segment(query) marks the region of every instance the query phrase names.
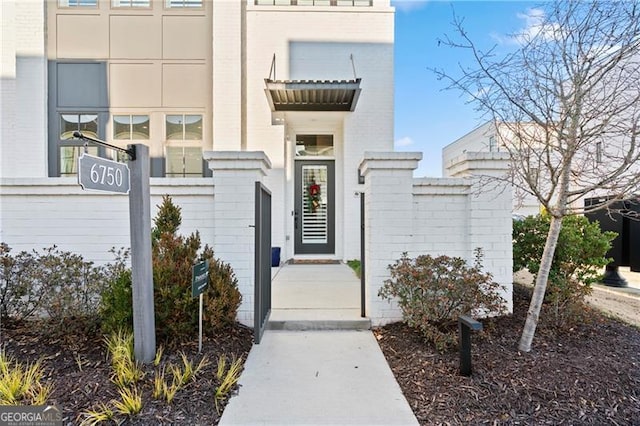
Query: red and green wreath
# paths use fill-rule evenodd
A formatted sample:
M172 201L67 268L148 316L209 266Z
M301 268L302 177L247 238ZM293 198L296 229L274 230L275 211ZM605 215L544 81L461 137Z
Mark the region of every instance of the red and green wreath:
M309 207L314 214L320 206L321 187L313 179L307 188L307 194L309 202Z

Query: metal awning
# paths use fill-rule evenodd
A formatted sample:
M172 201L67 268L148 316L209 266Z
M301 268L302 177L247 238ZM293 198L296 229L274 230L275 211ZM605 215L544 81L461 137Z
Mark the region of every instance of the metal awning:
M266 87L265 92L272 111L354 111L360 92L360 78L353 80L275 80L265 79Z

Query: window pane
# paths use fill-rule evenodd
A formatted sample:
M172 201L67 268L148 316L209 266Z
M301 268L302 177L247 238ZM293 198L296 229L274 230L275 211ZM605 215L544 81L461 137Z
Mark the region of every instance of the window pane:
M113 117L113 138L115 139L126 140L130 139L130 116L126 115L117 115Z
M183 167L183 147L166 147L166 177L182 177L184 172Z
M166 140L183 140L183 115L166 115Z
M84 151L84 146L61 146L59 150L60 160L60 176L71 176L77 174L78 160L79 155ZM98 148L94 146L87 148L87 153L96 156L98 155Z
M296 156L334 156L333 139L333 135L296 135Z
M202 0L166 0L166 7L171 8L177 8L198 7L202 7Z
M80 114L79 117L79 129L82 133L86 135L94 138L98 138L98 118L97 114Z
M186 176L202 176L203 163L202 154L202 149L199 147L184 147L184 168Z
M73 138L73 133L78 130L78 114L61 114L60 135L60 139L64 140Z
M185 140L202 140L202 115L185 115Z
M140 139L144 140L149 139L149 115L131 115L132 130L132 134L131 139L140 140Z
M99 0L59 0L59 3L58 3L60 7L93 7L97 6L97 1Z
M150 5L150 0L112 0L112 6L115 7L149 7Z

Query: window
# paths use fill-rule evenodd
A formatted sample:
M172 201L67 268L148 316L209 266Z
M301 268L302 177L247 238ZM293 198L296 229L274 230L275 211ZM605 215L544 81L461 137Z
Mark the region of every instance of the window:
M112 7L135 8L146 8L150 7L150 0L112 0Z
M166 177L201 177L203 174L203 164L202 151L201 147L191 147L169 146L166 149Z
M60 140L65 140L72 139L74 131L79 131L88 136L95 138L97 138L98 128L98 114L61 114L60 129Z
M296 135L296 156L334 156L333 135Z
M264 5L287 6L372 6L372 0L255 0L255 5Z
M497 152L499 151L495 136L490 136L489 139L489 152Z
M77 145L75 146L60 146L59 152L60 170L60 176L72 176L77 175L78 169L78 159L82 152L85 152L85 148L86 147ZM98 147L94 146L88 146L86 149L87 154L98 156Z
M78 8L87 7L97 7L98 0L59 0L59 3L58 3L60 7L80 7Z
M597 142L596 145L596 163L602 163L603 161L603 146L602 142Z
M166 0L166 8L199 8L203 6L203 0Z
M74 138L73 133L79 131L88 137L98 138L98 114L80 114L76 113L68 114L64 113L60 115L60 130L59 139L58 156L60 176L68 176L77 174L77 160L84 147L84 142ZM98 148L94 146L88 146L88 153L96 156L98 152Z
M166 140L203 140L203 132L202 123L203 119L202 115L167 115L165 124L166 136Z
M149 115L113 115L113 140L149 140Z

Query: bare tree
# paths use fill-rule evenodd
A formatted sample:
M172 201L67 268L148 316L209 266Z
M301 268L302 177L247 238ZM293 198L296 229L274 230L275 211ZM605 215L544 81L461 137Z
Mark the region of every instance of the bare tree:
M455 38L446 37L438 42L468 51L474 59L474 67L460 67L456 75L440 70L433 70L448 83L449 88L460 90L484 113L494 121L499 140L512 156L510 180L516 189L533 195L552 217L526 322L519 345L521 351L530 351L547 285L550 270L564 216L585 212L584 197L604 197L607 201L587 208L591 210L606 208L616 201L637 197L640 187L640 173L638 137L640 130L640 13L638 1L604 1L556 0L545 4L536 31L515 35L520 45L514 52L500 58L495 54L495 48L485 52L480 50L464 29L463 21L454 16Z

